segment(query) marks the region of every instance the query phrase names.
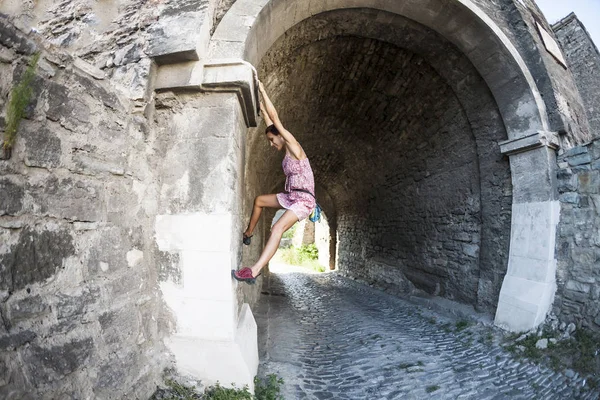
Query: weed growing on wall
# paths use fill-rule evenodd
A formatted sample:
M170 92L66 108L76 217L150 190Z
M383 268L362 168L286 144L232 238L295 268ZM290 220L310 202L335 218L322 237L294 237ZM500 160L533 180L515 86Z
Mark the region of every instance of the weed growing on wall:
M19 126L22 120L25 116L26 108L30 103L33 92L32 82L35 77L38 62L40 57L40 53L36 53L31 59L18 84L12 88L6 114L6 125L4 133L3 148L6 155L5 158L10 158L10 153L15 142Z

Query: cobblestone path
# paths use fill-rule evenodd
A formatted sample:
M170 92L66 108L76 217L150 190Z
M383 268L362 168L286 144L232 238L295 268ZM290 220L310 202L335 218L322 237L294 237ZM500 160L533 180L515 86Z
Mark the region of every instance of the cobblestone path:
M273 274L263 287L263 293L256 315L259 332L260 363L259 376L275 373L284 379L284 395L286 400L301 399L479 399L599 399L598 394L581 390L583 380L577 376L573 379L527 362L514 361L506 351L490 341L489 328L477 324L458 332L455 320L435 314L420 306L334 274L304 274L296 272Z

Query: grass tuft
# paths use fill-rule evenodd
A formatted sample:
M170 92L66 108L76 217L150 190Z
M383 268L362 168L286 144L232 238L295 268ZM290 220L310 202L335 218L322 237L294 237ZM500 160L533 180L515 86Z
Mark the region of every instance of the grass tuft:
M6 151L10 151L15 143L18 129L22 120L25 116L27 107L30 103L33 92L32 82L35 77L38 62L40 57L40 53L36 53L31 59L18 84L12 88L9 102L7 106L6 117L6 125L4 133L4 138L2 147Z
M440 386L436 385L426 386L426 391L427 393L431 393L440 389Z

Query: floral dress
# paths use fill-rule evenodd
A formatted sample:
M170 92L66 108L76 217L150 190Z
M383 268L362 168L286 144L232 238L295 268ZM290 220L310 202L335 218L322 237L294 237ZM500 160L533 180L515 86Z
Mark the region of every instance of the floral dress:
M296 189L302 189L314 194L314 176L308 158L297 160L293 159L287 153L282 162L283 171L286 176L285 188L285 192L277 194L277 198L281 206L294 212L300 221L308 217L312 211L316 206L316 200L311 194L295 190Z

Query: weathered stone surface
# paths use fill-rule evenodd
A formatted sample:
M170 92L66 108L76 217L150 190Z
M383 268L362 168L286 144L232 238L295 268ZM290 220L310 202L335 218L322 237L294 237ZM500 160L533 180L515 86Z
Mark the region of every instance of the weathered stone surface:
M116 228L107 228L96 232L92 247L86 260L87 268L87 272L92 276L108 276L127 267L127 253L133 245L127 234Z
M50 309L49 305L45 303L44 299L39 295L35 295L15 302L10 305L8 318L13 324L23 320L33 319L50 313Z
M41 214L68 220L90 222L102 220L105 214L105 207L103 204L104 187L98 183L77 177L60 179L54 176L50 176L45 182L37 182L28 188Z
M2 351L13 350L21 346L34 340L38 335L34 332L29 330L19 331L18 333L0 337L0 350Z
M94 350L94 342L92 338L86 338L84 339L76 340L60 345L49 347L42 347L38 345L31 346L24 354L24 358L34 384L40 384L63 378L64 376L73 372L82 367L90 358Z
M91 286L87 286L82 289L80 293L74 294L66 294L60 293L57 295L59 300L56 305L57 316L59 320L61 319L80 316L85 313L90 306L96 302L100 296L100 292L99 288Z
M598 229L600 222L600 172L592 169L563 166L558 172L559 189L565 192L559 196L561 203L561 215L558 239L556 244L558 263L557 276L562 277L559 281L554 310L564 322L580 321L586 326L596 330L600 330L594 322L597 318L598 311L595 306L599 293L598 289L600 281L596 266L600 256L597 250L600 244L600 233ZM599 140L577 147L564 153L561 158L569 161L575 158L577 163L585 161L580 167L586 167L592 157Z
M115 343L130 343L137 339L139 332L140 325L139 316L136 310L130 307L125 307L121 309L107 312L100 315L98 319L101 329L101 334L105 341L110 344Z
M23 187L15 183L11 180L7 178L2 178L0 181L0 193L3 193L0 197L0 215L14 215L21 211L23 204L24 191Z
M165 324L158 325L160 303L154 293L156 272L152 268L151 257L145 258L142 250L152 242L151 229L157 194L155 157L151 156L156 131L153 125L149 86L151 61L143 56L145 36L142 32L153 23L160 7L142 0L128 0L96 5L83 0L43 3L13 2L37 23L35 37L41 43L50 37L56 45L48 52L40 47L42 57L34 83L34 98L21 125L12 160L0 162L0 374L1 398L27 399L29 391L35 399L148 398L168 361L167 357L158 357L164 350L162 339L168 328ZM23 55L17 46L6 48L0 42L0 108L5 108L10 89L22 74L29 56ZM127 90L135 92L135 116L130 114ZM111 355L114 372L100 376ZM139 315L143 306L146 320L143 335ZM58 46L68 46L74 53L68 54ZM4 385L13 384L21 390L17 392ZM136 356L124 355L123 347ZM116 309L114 315L108 315L113 304ZM109 389L96 388L97 381ZM4 128L4 118L0 118L0 129ZM126 72L114 74L118 67ZM103 60L101 71L96 65Z
M22 134L27 143L25 161L26 166L49 168L55 168L59 166L62 153L61 141L51 130L46 127L31 127L23 130Z
M575 81L582 98L592 134L596 138L600 137L600 101L597 94L600 90L600 54L582 23L579 20L573 12L552 27L558 40L562 47L570 69L575 77Z
M74 67L79 69L83 72L95 78L96 79L100 80L104 79L106 74L101 70L83 60L79 58L75 58L73 65Z
M61 267L65 258L72 256L75 252L72 235L65 231L39 231L25 228L20 232L18 243L12 248L10 253L0 255L0 274L3 278L0 282L0 288L12 291L24 288L28 285L38 282L42 282L54 275L57 269Z
M97 384L95 386L94 391L98 396L109 395L115 391L124 388L131 379L130 369L133 365L137 366L139 362L139 355L135 352L128 351L120 355L113 357L99 367L98 370Z
M210 36L210 22L208 18L208 11L209 1L184 1L170 3L162 11L160 20L149 29L150 37L146 53L160 64L178 62L189 60L198 60L203 55L201 50L205 47Z
M91 96L92 98L100 100L105 106L113 110L119 111L123 111L124 107L116 94L108 90L99 83L97 83L91 78L75 74L73 77L76 83L80 85L84 92Z
M78 96L68 90L65 86L53 83L48 84L48 109L46 113L48 119L59 122L66 128L73 131L79 131L80 127L87 127L82 129L82 133L89 132L90 109Z
M546 349L548 346L548 339L544 338L537 341L535 346L539 349Z
M5 15L0 15L0 44L6 47L11 48L20 53L30 55L34 53L37 49L37 47L33 41L27 39L17 31L16 27L8 22Z

